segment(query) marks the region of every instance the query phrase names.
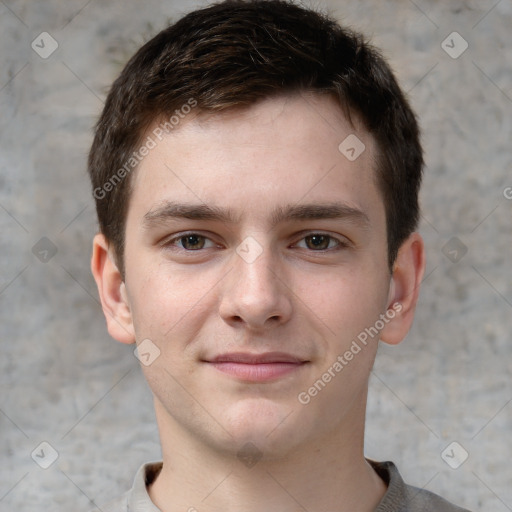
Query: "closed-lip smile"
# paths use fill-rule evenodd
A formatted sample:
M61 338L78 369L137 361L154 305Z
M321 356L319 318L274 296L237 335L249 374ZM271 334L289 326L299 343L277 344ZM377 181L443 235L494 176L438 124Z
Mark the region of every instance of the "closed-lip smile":
M270 352L258 354L239 352L232 353L227 353L219 355L208 361L211 362L230 362L250 364L277 363L300 363L305 362L305 360L287 353L281 352Z
M288 374L302 367L308 361L296 356L282 352L269 352L260 354L243 352L228 353L221 354L211 359L204 361L210 364L223 373L235 377L239 380L260 382L269 380L273 380Z

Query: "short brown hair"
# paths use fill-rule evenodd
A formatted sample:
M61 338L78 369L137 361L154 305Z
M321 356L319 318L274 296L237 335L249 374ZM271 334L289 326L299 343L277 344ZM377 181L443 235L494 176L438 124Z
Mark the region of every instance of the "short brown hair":
M423 165L423 157L417 121L389 66L378 51L364 40L361 34L342 27L327 15L281 0L226 0L190 13L158 34L137 51L114 82L95 130L95 136L89 156L88 169L92 183L100 229L114 249L117 264L124 278L123 256L126 218L131 191L130 166L136 169L137 151L148 128L160 119L171 118L185 105L193 105L197 112L216 112L250 106L263 99L280 94L309 91L332 96L340 106L340 113L356 115L376 141L378 150L377 181L385 205L388 249L388 263L391 270L400 246L417 226L419 214L418 197Z

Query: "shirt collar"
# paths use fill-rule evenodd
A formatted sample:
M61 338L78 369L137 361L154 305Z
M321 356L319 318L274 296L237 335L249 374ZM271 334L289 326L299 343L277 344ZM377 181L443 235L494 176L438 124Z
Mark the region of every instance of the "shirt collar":
M128 498L128 512L162 512L153 503L150 498L148 493L147 486L151 484L156 478L161 470L162 466L162 462L151 462L141 466L137 472L131 492Z
M162 468L162 462L151 462L141 466L137 472L131 492L128 498L128 512L162 512L153 503L149 496L147 488L156 479ZM377 508L375 512L397 511L397 504L404 503L404 491L405 485L395 465L391 462L378 462L367 459L369 463L388 487L387 491Z

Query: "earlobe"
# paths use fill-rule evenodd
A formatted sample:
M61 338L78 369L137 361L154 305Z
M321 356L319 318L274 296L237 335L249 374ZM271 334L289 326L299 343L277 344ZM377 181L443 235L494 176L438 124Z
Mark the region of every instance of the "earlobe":
M412 324L421 282L425 268L425 258L423 238L415 231L404 241L399 250L393 270L388 298L388 311L394 313L389 315L390 319L381 332L380 337L381 341L391 344L398 344L404 339Z
M98 234L94 237L93 246L93 252L91 260L91 269L98 288L99 296L106 319L108 331L113 338L123 343L131 344L135 342L135 337L130 306L126 291L125 284L117 267L113 253L109 248L109 243L102 234Z

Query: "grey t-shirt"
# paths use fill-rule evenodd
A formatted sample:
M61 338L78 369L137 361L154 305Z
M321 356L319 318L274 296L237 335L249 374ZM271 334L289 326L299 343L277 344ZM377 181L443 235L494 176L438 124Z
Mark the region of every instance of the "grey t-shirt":
M386 484L388 488L386 493L374 512L470 512L452 504L435 494L428 491L405 484L396 467L392 462L378 462L367 460ZM119 498L100 508L101 512L162 512L152 502L147 491L147 485L151 484L159 474L162 466L160 461L143 465L137 472L132 489Z

